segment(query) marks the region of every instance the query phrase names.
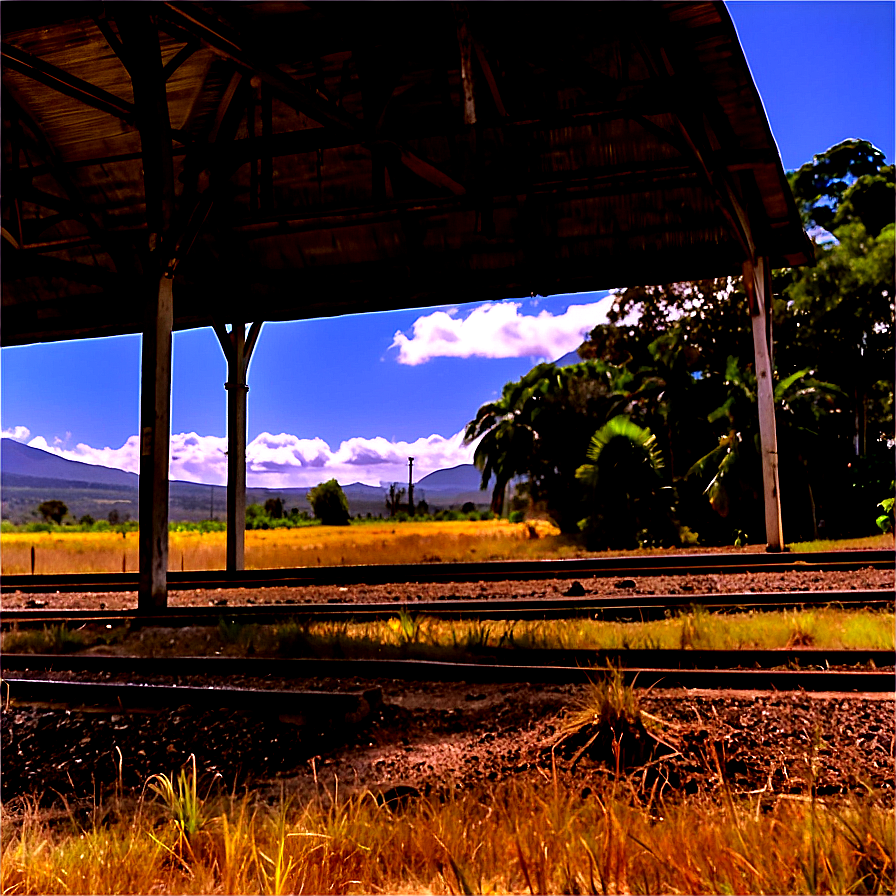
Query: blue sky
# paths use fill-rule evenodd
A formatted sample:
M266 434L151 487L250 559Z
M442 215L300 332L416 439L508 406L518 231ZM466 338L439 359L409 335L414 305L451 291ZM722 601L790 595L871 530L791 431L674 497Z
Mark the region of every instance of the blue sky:
M480 406L539 360L556 358L577 347L582 333L602 319L602 293L512 300L498 305L400 311L296 323L265 324L249 372L249 484L260 486L312 485L333 474L341 483L403 480L407 454L416 456L419 475L470 460L471 450L459 444L463 427ZM731 2L728 3L786 168L794 168L843 139L857 137L869 140L894 159L894 2ZM75 459L136 470L137 454L140 337L134 336L2 349L0 353L0 422L4 433ZM175 333L172 407L173 477L198 481L225 482L225 363L212 330Z

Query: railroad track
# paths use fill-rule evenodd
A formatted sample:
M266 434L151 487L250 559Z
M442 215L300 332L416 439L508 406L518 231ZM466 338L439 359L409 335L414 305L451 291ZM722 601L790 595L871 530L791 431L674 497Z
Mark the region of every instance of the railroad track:
M564 684L589 682L607 674L614 659L626 682L641 687L761 690L860 692L894 692L894 671L821 669L817 666L870 663L893 666L893 651L517 651L505 650L463 662L408 659L362 659L191 657L166 658L42 655L3 655L3 671L65 671L99 675L122 674L145 676L231 678L235 676L283 680L358 679L447 682ZM11 700L71 703L77 682L60 682L59 697L53 697L55 682L25 683L34 680L3 677ZM215 692L222 688L168 688L174 704L221 699ZM116 698L114 687L123 687L122 698L133 699L145 685L101 683L106 689L96 693ZM797 659L816 668L779 668ZM751 662L766 668L742 668ZM94 692L81 691L86 700Z
M180 687L135 683L116 683L3 678L2 683L3 702L51 704L59 704L116 710L166 710L189 704L197 708L272 713L288 717L299 724L309 720L355 722L365 718L383 702L380 688L336 692L259 689L223 687L208 688Z
M878 590L768 592L661 595L652 596L636 595L584 597L547 597L524 599L482 599L334 604L328 603L309 603L171 608L165 613L151 615L134 610L54 609L43 608L5 610L0 621L0 627L31 627L50 624L127 624L144 627L180 627L218 624L222 619L243 624L268 624L284 620L343 621L371 621L393 618L403 613L447 619L535 620L584 617L612 620L663 618L666 612L694 606L717 610L735 610L743 608L761 608L769 610L793 607L834 605L851 608L894 605L896 591Z
M808 571L839 571L865 568L894 569L894 550L863 550L834 552L759 554L706 554L633 556L568 560L507 561L470 563L346 566L341 567L246 570L227 573L223 571L169 571L168 586L171 591L226 588L299 587L335 585L471 582L625 576L686 575L803 570ZM0 583L1 593L96 592L137 591L138 573L6 575Z

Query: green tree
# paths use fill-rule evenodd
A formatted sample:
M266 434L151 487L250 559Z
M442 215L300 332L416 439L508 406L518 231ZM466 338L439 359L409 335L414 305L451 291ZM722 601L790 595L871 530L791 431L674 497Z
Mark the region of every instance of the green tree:
M347 498L336 480L331 479L316 486L309 491L307 498L312 508L315 517L321 520L321 524L337 526L348 525L350 517Z
M500 399L482 406L465 430L465 442L481 439L474 453L474 462L481 472L481 487L485 489L493 475L495 479L492 500L492 511L501 514L506 486L514 477L525 477L531 502L543 505L564 532L575 532L581 514L579 490L575 488L575 472L582 460L595 428L622 409L627 399L613 388L611 367L603 362L590 361L558 369L554 364L539 364L520 379L505 385Z
M43 502L36 508L45 521L60 524L68 512L68 507L61 500L52 499Z
M401 507L401 503L406 491L404 488L400 488L397 483L392 482L390 485L385 501L386 507L389 513L390 517L394 517Z
M611 419L593 435L586 454L588 462L577 469L576 478L585 486L589 499L589 516L580 522L580 527L586 534L591 547L629 548L647 542L671 543L676 540L674 527L669 516L669 500L663 500L661 474L664 464L655 436L647 429L638 426L627 417L621 415Z
M264 507L256 502L246 507L246 529L251 530L270 529L270 521Z
M283 504L282 499L278 497L269 498L265 501L264 510L265 514L271 519L282 519L284 514L283 511Z

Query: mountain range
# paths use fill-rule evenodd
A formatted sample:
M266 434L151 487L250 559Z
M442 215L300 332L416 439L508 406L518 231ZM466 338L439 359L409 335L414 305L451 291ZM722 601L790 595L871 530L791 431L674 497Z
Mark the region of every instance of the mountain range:
M138 475L117 469L73 461L4 437L0 442L0 488L2 492L2 519L17 523L33 521L37 506L45 500L62 500L76 519L87 514L96 519L105 519L113 509L122 518L136 519L138 514ZM470 464L433 472L413 484L416 502L425 499L431 509L458 509L468 501L481 510L488 508L491 492L479 490L480 472ZM195 521L226 517L226 487L173 480L169 484L169 515L172 521ZM343 486L352 515L386 515L386 488L354 483ZM249 487L247 491L247 504L264 504L267 499L280 497L286 509L311 510L307 500L308 487L275 489Z

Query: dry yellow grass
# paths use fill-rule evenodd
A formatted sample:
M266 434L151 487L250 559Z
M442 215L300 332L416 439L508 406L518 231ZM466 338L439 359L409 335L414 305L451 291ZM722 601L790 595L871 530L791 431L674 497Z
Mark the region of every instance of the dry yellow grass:
M246 567L252 569L428 562L445 562L573 556L578 552L548 523L513 524L503 520L483 521L451 521L416 523L367 523L345 527L311 526L293 529L254 530L246 532ZM4 533L1 538L3 575L30 573L30 549L34 548L36 574L137 571L138 533ZM169 568L173 570L224 569L226 533L174 532L169 535Z
M187 778L171 800L119 809L116 821L82 825L75 821L50 826L33 807L20 819L4 818L0 887L3 893L29 894L140 893L667 893L893 893L893 815L889 806L870 800L851 800L837 807L806 799L727 799L722 805L703 799L638 807L613 787L583 799L578 788L508 781L486 793L463 793L390 810L367 794L333 805L320 800L304 806L286 803L271 807L245 799L214 804L194 797Z

